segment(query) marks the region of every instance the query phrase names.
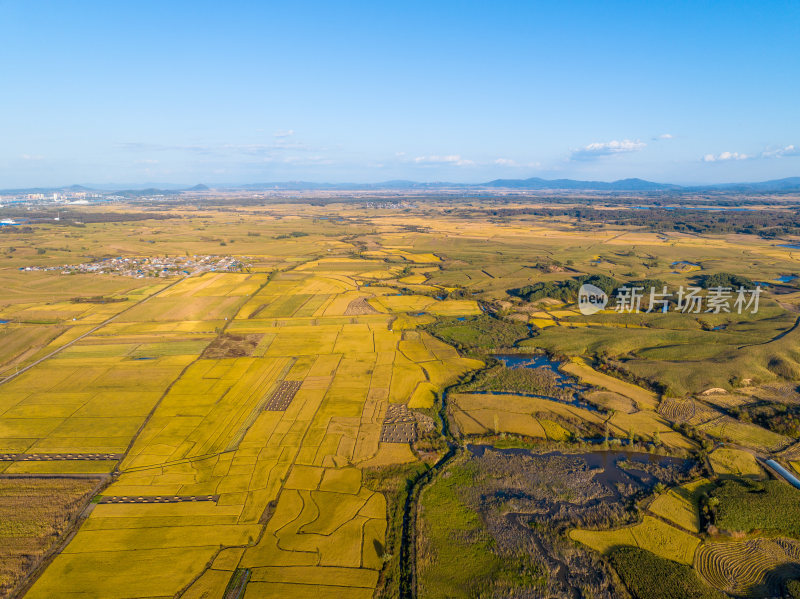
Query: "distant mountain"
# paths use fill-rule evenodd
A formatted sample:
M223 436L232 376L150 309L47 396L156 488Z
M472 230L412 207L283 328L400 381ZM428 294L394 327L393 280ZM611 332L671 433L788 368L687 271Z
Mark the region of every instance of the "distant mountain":
M580 191L631 192L719 192L774 193L800 192L800 176L761 182L685 186L653 182L637 178L629 178L610 182L563 179L550 180L534 177L525 179L498 179L482 183L420 182L405 180L392 180L376 183L333 183L297 181L270 182L214 186L221 190L270 191L349 190L451 190L455 189L472 190L490 189L495 190L507 189L526 190ZM75 185L66 187L16 189L0 190L0 194L17 195L36 193L50 194L64 192L110 192L125 196L170 195L186 192L210 191L209 187L203 183L190 187L185 185L148 183L141 185Z
M800 190L800 177L790 177L781 179L767 181L763 182L749 183L722 184L709 186L714 189L729 191L756 192L767 192L796 191Z
M480 187L547 190L587 190L610 191L662 191L679 190L682 188L676 185L656 183L636 178L630 178L611 182L593 181L585 181L566 179L547 180L537 177L526 179L499 179L479 185Z
M238 189L261 190L279 189L284 190L312 190L335 189L339 190L390 189L477 189L485 188L502 189L559 190L643 191L656 191L681 190L681 186L655 183L639 179L626 179L612 182L592 181L583 181L567 179L547 180L539 178L528 179L499 179L483 183L421 182L406 180L391 180L383 182L367 184L363 183L315 183L299 181L249 184L234 187Z

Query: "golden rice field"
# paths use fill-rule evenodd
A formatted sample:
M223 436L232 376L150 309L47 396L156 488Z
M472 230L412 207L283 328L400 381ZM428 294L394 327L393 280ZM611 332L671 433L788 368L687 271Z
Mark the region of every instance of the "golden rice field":
M719 476L731 475L741 477L762 478L765 474L763 470L752 453L742 450L733 448L721 447L713 451L709 456L709 460L715 474Z
M700 544L700 539L659 519L645 515L641 523L631 526L610 530L593 530L575 529L570 532L571 538L601 553L606 554L618 546L626 545L638 547L670 560L689 565L693 563L695 552Z
M391 287L361 287L356 280L366 274L393 276L396 269L379 260L320 259L273 273L208 273L151 289L151 295L129 299L115 319L0 387L0 453L104 453L122 456L120 460L24 461L0 463L7 473L115 473L112 483L79 531L32 587L27 597L51 597L63 587L87 597L172 596L180 591L187 597L221 596L235 573L245 567L250 572L245 597L372 597L383 562L386 504L384 497L361 486L361 467L416 461L408 445L380 442L381 426L388 404L400 402L421 409L433 407L443 388L483 362L461 357L453 348L414 327L415 313L468 315L480 312L474 300L442 301L423 296L400 295ZM254 340L246 356L203 358L204 349L223 332ZM285 410L265 409L281 381L297 381L298 388ZM202 497L202 501L137 504L135 497ZM437 262L436 257L402 252L403 259L421 263ZM34 331L26 337L47 340L51 332ZM548 424L552 436L562 435L556 422ZM396 318L411 318L406 326L393 327ZM134 502L116 503L114 498L134 498Z
M647 507L648 511L657 516L672 523L685 530L694 533L700 533L700 523L698 499L700 494L710 488L710 483L708 479L703 478L671 489L667 492L657 496Z
M45 480L42 476L81 476L107 483L95 506L83 496L52 506L55 514L85 512L86 520L26 593L34 599L62 596L112 598L221 597L246 576L242 597L372 598L395 548L387 499L364 484L364 469L436 460L406 443L381 441L388 406L400 404L429 416L436 415L444 389L483 364L484 354L458 351L422 329L435 321L492 313L538 329L517 348L544 348L569 358L562 369L592 389L585 396L598 410L523 395L450 393L445 411L461 436L511 433L547 442L568 442L583 432L644 442L685 456L700 445L675 430L684 422L711 439L741 446L761 456L790 447L790 438L722 414L745 400L742 389L705 397L702 391L734 380L708 359L728 340L760 335L767 341L788 321L773 300L765 301L766 323L708 322L623 318L608 311L584 320L571 303L548 299L532 305L509 297L506 290L539 281L559 281L581 274L660 278L677 286L695 274L731 270L760 281L797 270L795 258L766 241L738 235L697 236L676 232L664 235L623 226L592 230L576 228L570 220L467 218L436 203L419 210L378 208L371 212L351 204L269 204L251 205L159 207L176 220L90 224L79 230L48 224L13 242L19 251L0 253L0 365L0 454L14 454L0 463L2 481ZM769 573L777 566L795 568L795 545L781 539L701 544L697 501L707 482L703 479L670 490L643 504L640 524L609 530L572 530L572 539L604 554L619 545L632 545L696 568L719 588L743 595L774 587ZM239 272L210 272L185 278L138 279L120 275L62 275L57 271L18 271L26 265L51 267L78 262L91 255L178 256L228 251L250 265ZM752 454L731 446L709 453L713 476L762 476ZM763 383L789 385L763 364L748 361L755 350L734 358L736 374L756 387ZM568 270L542 271L533 265L554 260L571 264ZM628 373L605 371L601 355ZM701 266L675 269L673 261L694 260ZM700 329L715 324L731 324L729 332ZM661 398L659 382L676 392ZM246 340L229 353L230 339ZM796 293L781 300L797 307ZM763 351L785 350L770 341Z
M508 433L553 440L563 440L568 432L564 427L570 428L569 423L573 423L571 432L576 433L580 423L589 423L601 431L607 430L610 436L627 439L631 433L642 439L651 440L656 438L666 446L677 449L690 449L694 447L693 442L672 429L666 421L653 410L643 410L632 413L618 411L606 413L541 398L503 394L475 394L459 393L450 396L452 401L450 408L453 418L461 433L465 435L480 435L490 433ZM543 425L542 421L554 419L564 424L559 424L559 430L554 431L553 425Z

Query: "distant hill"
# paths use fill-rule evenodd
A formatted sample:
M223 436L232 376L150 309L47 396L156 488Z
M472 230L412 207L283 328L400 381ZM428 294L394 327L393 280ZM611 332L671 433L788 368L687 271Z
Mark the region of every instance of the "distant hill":
M630 178L611 182L593 181L585 181L566 179L547 180L536 177L527 179L499 179L479 185L481 187L554 190L589 190L612 191L658 191L679 190L682 188L677 185L656 183L636 178Z
M729 191L775 192L782 191L796 191L800 190L800 177L791 177L787 178L754 183L746 183L724 184L710 186L714 189Z
M393 180L371 184L359 183L324 183L297 181L247 184L233 187L237 189L258 190L370 190L388 189L401 190L423 189L427 190L446 189L494 189L594 191L619 192L739 191L746 192L787 192L800 191L800 177L796 177L764 182L708 185L700 186L682 186L673 184L653 182L637 178L628 178L609 182L566 179L556 179L550 180L537 177L523 179L498 179L482 183L469 184L446 182L419 182L407 180Z
M533 177L525 179L498 179L482 183L420 182L405 180L393 180L376 183L333 183L297 181L270 182L215 186L221 190L240 190L255 191L281 190L290 191L313 190L415 190L459 189L470 190L495 189L627 192L715 192L772 193L800 192L800 176L760 182L684 186L649 181L637 178L629 178L609 182L566 179L545 179ZM120 195L154 195L206 191L211 190L206 184L198 184L191 187L173 184L144 184L139 186L85 185L74 185L67 187L15 189L0 190L2 194L56 193L63 192L114 192Z

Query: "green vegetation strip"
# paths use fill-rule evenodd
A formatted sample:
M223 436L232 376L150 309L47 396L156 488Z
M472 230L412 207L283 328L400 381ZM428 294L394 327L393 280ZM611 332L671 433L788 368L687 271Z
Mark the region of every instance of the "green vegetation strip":
M714 514L714 522L719 529L733 531L744 531L763 530L795 537L800 537L800 491L781 481L776 480L760 481L743 480L723 480L719 487L712 492L708 503Z
M627 546L616 548L610 555L610 561L634 599L725 599L727 595L707 585L701 581L692 568L657 556L643 549Z

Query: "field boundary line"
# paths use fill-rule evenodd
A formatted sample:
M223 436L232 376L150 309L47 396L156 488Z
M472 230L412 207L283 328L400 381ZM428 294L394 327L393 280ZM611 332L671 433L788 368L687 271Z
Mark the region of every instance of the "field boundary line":
M39 561L30 573L17 584L11 591L8 597L22 597L27 593L56 558L68 545L74 538L93 509L91 499L108 486L111 482L111 476L106 474L100 477L94 476L99 479L98 483L88 496L87 504L73 519L60 542L56 543ZM51 476L38 475L39 478L51 478ZM4 477L13 477L13 475L5 475ZM64 478L63 474L58 476Z
M100 329L127 312L169 289L189 277L183 277L170 284L114 315L104 321L78 337L16 372L0 380L0 386L6 383L57 354Z
M139 438L152 418L156 411L173 387L186 373L192 366L202 359L202 352L184 367L172 382L168 385L131 439L123 455L114 471L115 475L121 473L120 466L128 456ZM236 317L244 305L264 288L269 283L272 278L272 272L264 283L252 294L247 296L231 319L225 321L223 326L219 331L217 336L223 335L227 329L234 321ZM146 298L148 299L162 292L181 281L182 279ZM226 452L217 452L217 455Z

